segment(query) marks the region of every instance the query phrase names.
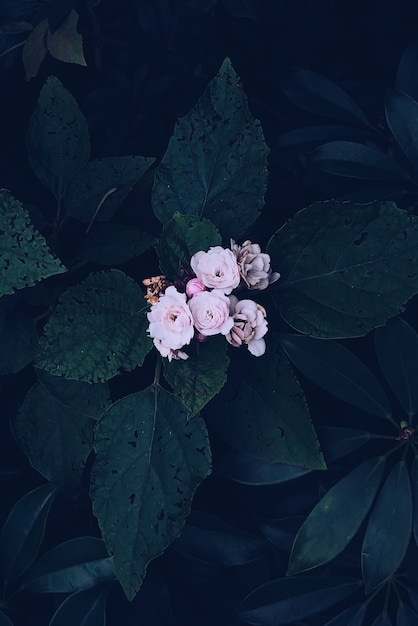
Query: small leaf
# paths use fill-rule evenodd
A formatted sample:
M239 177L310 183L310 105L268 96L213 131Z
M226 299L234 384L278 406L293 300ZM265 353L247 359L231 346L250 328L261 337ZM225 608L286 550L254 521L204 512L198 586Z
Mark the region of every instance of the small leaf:
M23 63L25 71L25 79L28 81L37 75L42 63L47 55L47 49L45 41L48 30L48 19L44 18L38 23L29 35L23 47Z
M180 532L189 511L194 491L210 470L210 448L204 423L199 416L188 423L185 409L179 399L157 386L151 387L117 401L97 424L95 442L96 457L93 465L91 492L94 512L98 519L108 550L114 557L115 571L128 599L132 599L140 587L149 562L164 551L169 544Z
M0 612L0 626L14 626L12 621L8 618L6 614L1 611Z
M0 533L0 577L5 581L13 582L20 577L36 558L43 539L45 527L49 511L57 490L55 486L49 483L31 491L18 500L9 514Z
M400 318L396 317L388 321L386 326L375 330L375 348L380 367L385 377L403 408L411 419L418 410L418 390L415 382L418 369L418 335L409 324Z
M281 315L288 324L302 333L324 338L358 337L379 326L398 313L406 301L418 291L418 221L391 202L362 205L330 201L317 203L299 212L270 238L267 250L271 257L272 265L282 275L272 293Z
M156 238L150 234L123 224L106 223L94 224L89 231L77 256L77 259L85 259L100 265L119 265L125 263L131 259L142 254L157 242Z
M9 311L6 316L0 332L0 375L17 373L33 360L38 340L38 333L36 327L35 321L31 318L22 314L18 311Z
M385 104L386 119L389 127L396 140L415 170L418 166L418 141L416 137L418 130L418 103L408 95L399 91L393 90L389 90L386 95Z
M163 231L157 246L157 252L159 257L161 270L168 278L174 279L178 274L181 267L190 267L190 260L193 255L200 250L207 251L210 247L221 245L222 241L217 229L209 220L192 215L181 215L177 212L164 226Z
M83 281L69 288L61 297L55 312L44 329L45 336L41 338L36 366L55 375L60 375L66 378L89 382L98 382L108 380L123 370L130 370L141 365L152 344L146 333L148 323L145 313L143 294L139 286L121 271L109 270L90 275Z
M279 484L293 480L310 472L310 469L284 463L269 463L258 458L247 454L240 450L229 450L215 466L214 473L217 475L221 475L239 483L256 486Z
M335 576L331 577L322 576L317 578L311 577L285 578L272 581L260 586L248 595L237 609L238 617L247 624L258 626L279 626L283 624L290 624L331 607L352 594L359 589L360 582L352 578Z
M49 626L74 626L75 623L78 626L106 626L106 603L109 587L94 587L73 594L64 600L60 605L49 622Z
M248 108L247 100L228 57L195 107L184 117L178 120L167 150L156 171L152 202L155 214L163 224L177 212L187 215L205 216L210 219L225 236L239 237L257 217L263 205L267 181L266 158L268 151L259 121L253 118Z
M328 562L341 553L352 539L366 516L372 504L382 479L384 463L381 457L370 459L364 462L331 488L314 508L300 528L295 538L290 557L287 575L291 575L311 569Z
M363 410L382 417L387 417L391 415L390 403L384 391L370 370L352 353L340 344L334 341L326 341L306 336L283 333L278 336L279 341L294 365L315 383L333 395Z
M1 234L0 251L0 265L2 269L0 276L0 296L13 293L19 289L33 285L41 280L66 271L58 259L52 255L43 236L34 228L25 209L11 194L4 190L0 190L0 230Z
M372 511L367 527L362 546L362 567L365 589L366 593L370 593L394 574L402 563L409 544L412 528L412 498L409 474L405 462L401 461L394 466L386 480Z
M27 572L23 580L23 588L36 593L71 593L87 589L108 581L115 580L113 565L113 560L108 554L104 542L99 538L85 536L75 538L56 546L40 557Z
M73 9L64 21L58 27L53 33L48 32L46 40L47 47L51 55L56 59L64 62L77 64L83 66L87 65L84 57L82 36L77 31L78 17L78 13Z
M62 199L65 193L67 183L88 160L90 152L90 143L87 123L75 100L56 77L50 75L42 89L35 110L30 121L27 137L28 156L31 167L38 179L50 189L58 200Z

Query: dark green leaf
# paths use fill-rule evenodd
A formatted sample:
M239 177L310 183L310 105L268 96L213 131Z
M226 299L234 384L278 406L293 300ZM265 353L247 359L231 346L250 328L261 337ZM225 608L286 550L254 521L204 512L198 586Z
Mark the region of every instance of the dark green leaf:
M54 376L43 370L35 370L39 380L53 398L54 398L63 406L70 408L95 421L101 416L105 409L109 407L111 401L109 391L108 385L100 383L90 384L77 381L70 381L59 376Z
M161 270L168 277L174 279L178 274L181 267L190 267L190 260L192 255L201 250L206 251L212 246L222 245L222 241L217 229L209 220L192 215L181 215L177 212L171 220L164 225L163 231L156 248L159 257Z
M6 314L5 319L0 332L0 375L11 373L17 373L24 367L33 360L38 340L38 334L34 320L31 318L22 314L18 311L11 311Z
M13 625L12 621L8 618L6 614L1 611L0 612L0 626L13 626Z
M173 389L181 398L188 411L189 419L195 415L215 396L219 393L226 381L229 362L228 351L228 345L224 337L212 337L205 343L197 344L197 348L188 350L190 357L186 360L164 361L164 376Z
M90 161L86 166L79 170L69 183L65 195L66 214L86 223L90 223L94 220L99 221L105 221L112 217L132 188L142 177L154 162L156 159L139 156L123 156L121 157L112 157L100 158Z
M145 331L148 325L142 292L139 286L125 274L117 270L109 270L90 275L83 281L67 290L61 297L55 312L44 329L46 334L41 339L36 366L53 374L88 382L96 382L108 380L123 370L130 370L141 365L152 344Z
M75 100L56 77L50 75L42 89L28 129L27 141L29 162L38 179L50 189L58 200L63 199L68 181L88 160L90 152L90 143L87 123Z
M414 611L407 605L406 606L403 602L399 604L397 613L396 622L396 626L416 626L418 623L418 614Z
M394 466L385 482L370 516L362 546L362 567L365 590L368 594L391 577L396 571L402 562L409 544L412 528L412 515L413 517L411 487L409 475L405 462L401 461Z
M364 462L329 490L311 512L299 530L295 538L289 562L287 574L291 575L314 568L328 562L343 551L354 536L369 511L381 482L384 469L384 461L381 457L370 459Z
M211 418L225 439L234 447L270 463L288 463L314 469L324 469L325 465L311 421L303 391L293 373L288 359L278 347L272 345L265 356L256 359L250 354L237 354L238 350L231 351L231 366L228 373L228 384L212 404Z
M28 493L17 501L7 518L0 534L0 576L3 580L13 582L20 577L36 558L43 539L45 527L49 511L57 490L53 484L46 484Z
M73 594L62 602L54 614L48 626L73 626L77 623L77 626L106 626L106 602L109 589L100 587L94 587Z
M231 450L223 456L214 469L215 474L224 476L236 482L249 485L270 485L284 483L309 473L312 470L298 466L282 463L269 463L259 458L246 454L240 450Z
M135 257L140 255L156 243L157 239L150 234L123 224L103 223L96 224L89 231L76 258L85 259L100 265L119 265L124 263Z
M418 168L418 103L408 95L399 91L393 90L389 90L386 95L385 104L386 120L391 131L399 145L414 168Z
M272 236L268 245L268 251L272 258L272 266L283 275L275 288L274 297L281 315L289 325L303 333L326 338L338 338L362 336L398 313L404 303L418 291L418 223L416 218L399 209L392 203L374 203L366 205L329 201L317 203L301 211Z
M113 560L108 554L104 542L99 538L85 536L72 539L53 548L42 556L27 572L23 580L23 587L30 591L38 593L71 593L89 588L115 579Z
M74 63L83 66L87 66L83 52L83 42L81 34L77 31L77 27L79 16L77 12L73 9L66 18L52 34L49 30L46 39L47 47L50 53L55 59L68 63Z
M348 608L325 624L324 626L362 626L365 618L367 605L355 605Z
M228 57L223 63L217 76L211 82L196 106L184 117L178 120L166 153L157 169L153 193L153 208L158 219L164 224L177 212L207 217L216 225L224 236L237 238L255 221L263 205L267 181L266 158L268 151L259 121L253 118L248 108L246 97Z
M315 614L334 605L338 602L354 593L360 587L360 583L357 579L336 576L330 577L323 576L315 578L310 577L284 578L269 582L257 588L246 597L238 608L238 617L247 624L258 626L276 626L293 623L310 615Z
M0 296L13 293L17 290L34 284L41 280L66 271L58 259L52 255L43 236L34 228L25 209L10 193L4 190L0 190L0 231L1 235L0 250L0 266L2 270L0 274Z
M315 383L333 395L363 410L382 417L387 417L391 415L390 403L384 391L370 370L352 353L339 343L332 341L326 341L306 336L283 333L278 336L280 343L295 366L299 369Z
M408 323L397 317L390 320L384 327L375 330L375 348L380 367L385 377L410 419L418 410L418 389L416 383L416 376L418 369L418 335Z
M363 431L358 429L335 427L318 427L317 432L325 459L328 464L337 460L358 449L370 440L371 436L369 432Z
M94 513L97 517L109 551L114 555L115 570L128 598L132 599L141 585L148 562L159 555L180 532L189 511L194 491L210 470L210 448L204 423L199 416L188 423L185 408L179 399L156 385L117 401L97 424L95 445L96 455L93 467L91 492Z

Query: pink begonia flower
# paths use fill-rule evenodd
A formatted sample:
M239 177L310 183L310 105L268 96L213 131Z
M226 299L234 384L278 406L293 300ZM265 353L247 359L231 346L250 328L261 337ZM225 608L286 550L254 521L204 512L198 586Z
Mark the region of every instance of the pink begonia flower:
M262 253L259 244L254 244L248 239L240 246L231 238L231 248L236 258L240 269L240 273L247 288L251 290L262 290L267 288L271 284L277 281L280 277L279 272L272 272L270 265L270 256L266 253Z
M206 290L205 286L199 279L195 278L190 280L189 280L186 285L186 294L191 298L196 295L196 294Z
M204 285L210 289L220 289L225 294L229 294L240 284L240 270L234 253L229 249L225 249L220 246L209 248L209 252L199 251L193 255L190 262L191 267L197 277Z
M195 327L198 332L205 337L220 334L226 335L231 329L234 323L232 318L229 313L229 298L220 290L199 292L189 302L189 306L192 314Z
M263 307L252 300L247 299L241 300L233 296L229 296L230 302L230 312L234 320L234 325L226 337L227 341L234 347L238 347L243 344L247 345L249 352L255 356L262 356L265 352L266 346L263 337L267 333L268 327L266 317L266 311Z
M189 344L194 335L194 331L192 314L186 301L187 296L183 293L179 293L174 286L169 286L160 297L158 302L152 305L151 309L147 316L150 323L148 330L150 337L154 339L154 344L162 356L168 357L171 362L171 358L186 358L180 355L173 354L185 345Z

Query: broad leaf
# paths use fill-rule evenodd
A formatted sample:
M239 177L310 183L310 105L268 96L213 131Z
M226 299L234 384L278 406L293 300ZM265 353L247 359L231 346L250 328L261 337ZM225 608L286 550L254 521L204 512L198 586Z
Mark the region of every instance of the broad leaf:
M46 522L51 505L56 494L56 487L51 484L46 484L28 493L17 501L7 518L0 533L0 577L5 581L13 582L20 577L36 558L43 539Z
M109 589L106 587L94 587L73 594L64 600L57 609L50 621L49 626L74 626L75 623L78 626L106 626L106 602Z
M272 346L265 356L256 360L252 355L231 350L231 364L228 374L228 384L211 406L212 410L211 417L224 438L234 447L270 463L288 463L314 469L324 469L325 465L311 421L303 392L293 373L288 359L278 347Z
M56 77L50 75L42 89L36 107L30 122L27 136L28 158L31 166L38 179L50 189L59 201L63 198L68 181L88 160L90 152L90 143L87 123L75 100Z
M330 489L310 513L296 535L292 549L287 574L290 575L311 569L328 562L344 550L355 534L369 511L381 482L384 469L384 463L382 458L373 458L364 462L355 469Z
M401 564L406 553L411 536L413 515L411 485L408 471L405 462L401 461L394 466L385 482L370 516L362 546L362 567L365 590L368 594L391 577L397 570Z
M418 389L416 383L416 376L418 369L418 335L409 324L400 318L396 317L388 321L385 327L375 329L375 348L380 367L385 377L406 413L411 419L418 411Z
M94 227L89 231L77 256L78 259L85 259L100 265L119 265L124 263L135 257L140 255L156 243L156 238L150 234L123 224L105 223L94 224Z
M132 599L140 587L148 564L154 558L159 555L180 532L189 511L194 491L210 470L210 449L205 426L199 417L188 423L185 409L180 400L155 384L142 391L117 401L97 424L95 445L96 457L93 466L91 492L94 513L97 517L108 549L114 557L115 570L128 598Z
M163 224L177 212L207 217L216 225L224 236L237 238L255 221L263 205L267 181L266 158L268 151L259 121L253 118L248 108L247 99L228 57L223 63L217 76L211 82L196 106L184 117L179 119L165 155L157 168L152 201L155 214Z
M47 47L51 55L56 59L64 62L77 64L83 66L87 66L83 52L83 43L81 34L77 30L79 14L73 9L66 18L52 34L49 30L46 39Z
M190 260L192 255L201 250L206 251L211 247L221 245L222 241L217 229L209 220L192 215L181 215L177 212L171 220L164 225L163 231L156 248L159 257L161 270L168 277L174 279L178 274L181 267L190 267Z
M259 458L247 454L240 450L233 450L226 453L216 465L214 469L215 474L224 476L236 482L254 486L279 484L293 480L310 472L312 470L298 466L285 463L269 463Z
M418 140L417 136L418 130L418 103L408 95L399 91L389 90L386 95L385 104L386 120L391 131L399 145L414 168L418 169Z
M35 321L30 317L26 316L15 310L7 312L0 332L0 375L17 373L33 360L38 342L38 334Z
M0 230L1 234L0 247L0 262L2 269L0 276L0 296L13 293L19 289L33 285L41 280L66 271L58 259L53 256L48 247L44 238L33 226L25 209L11 194L4 190L0 190Z
M36 366L53 374L88 382L96 382L108 380L123 370L130 370L141 365L152 344L145 332L148 324L145 312L143 294L139 286L130 278L118 270L109 270L90 275L83 281L69 288L61 297L55 312L44 329L45 334L41 339Z
M317 203L299 212L272 236L268 245L268 251L272 258L272 266L282 274L273 296L284 320L298 331L318 337L329 338L357 337L380 325L400 311L404 303L418 291L418 223L416 218L399 209L392 203L374 203L367 205L330 201Z
M185 350L190 354L187 360L164 361L164 376L173 389L181 398L188 411L189 419L195 415L215 396L219 393L226 381L229 362L228 351L228 344L223 336L211 338L206 342Z
M382 417L387 417L391 415L390 403L384 391L370 370L352 353L339 343L312 338L307 336L283 333L278 336L280 343L295 366L299 369L315 383L333 395L363 410Z
M299 620L324 610L334 605L338 602L354 593L360 586L360 582L352 578L335 576L331 577L322 576L317 578L311 577L285 578L272 581L260 586L248 595L237 609L238 616L243 622L256 626L278 626L284 624L291 624Z

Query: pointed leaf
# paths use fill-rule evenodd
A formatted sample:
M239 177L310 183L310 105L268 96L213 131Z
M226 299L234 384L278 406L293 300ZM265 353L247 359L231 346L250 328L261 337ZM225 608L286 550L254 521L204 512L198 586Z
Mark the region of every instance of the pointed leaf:
M77 30L78 19L79 17L78 13L73 9L66 18L52 34L50 30L47 35L46 41L49 52L55 59L69 63L74 63L83 66L87 66L83 52L83 44L82 37Z
M75 623L78 626L106 626L106 602L109 589L106 587L94 587L73 594L62 602L51 619L49 626L74 626Z
M418 129L418 103L408 95L399 91L393 90L389 90L386 95L385 104L386 119L389 127L400 147L415 169L418 167L418 141L417 137Z
M168 221L177 211L183 214L208 217L225 236L239 237L257 217L263 205L267 181L266 158L268 151L259 121L253 118L248 108L247 99L228 57L195 107L184 117L178 120L166 153L157 169L152 200L155 214L162 223Z
M247 454L240 450L229 450L217 464L214 470L215 474L224 476L236 482L249 485L268 485L279 484L293 480L310 472L312 470L298 466L285 463L269 463L259 458Z
M314 382L333 395L365 411L370 412L381 417L387 417L391 415L390 403L384 391L370 370L352 353L340 344L334 341L325 341L306 336L282 333L277 337L294 365Z
M249 594L243 601L237 610L239 618L246 623L256 626L278 626L284 624L291 624L308 616L313 615L336 604L341 600L353 594L360 587L360 582L352 578L335 576L331 577L322 576L317 578L311 577L283 578L262 585Z
M323 626L362 626L364 621L365 616L367 607L363 604L361 605L356 605L352 606L345 610L340 614L329 621Z
M418 614L414 611L407 605L406 606L403 602L399 604L397 613L396 622L396 626L415 626L418 622Z
M289 325L303 333L318 337L331 338L355 337L364 335L370 330L385 323L387 319L398 313L402 306L418 289L418 221L391 202L362 205L330 201L317 203L299 212L271 237L267 250L271 257L272 265L282 276L275 289L274 297L281 315Z
M372 511L367 527L362 546L362 567L365 589L368 594L388 579L396 572L403 560L409 544L412 528L412 498L409 474L405 462L401 461L393 467L383 486L378 499Z
M25 209L10 193L4 190L0 190L0 230L1 234L0 249L0 264L3 269L0 275L0 296L13 293L19 289L33 285L41 280L66 271L58 259L53 256L48 247L44 238L33 226Z
M48 30L48 19L44 18L34 28L27 38L23 48L23 63L25 71L25 78L27 81L36 76L47 54L47 49L45 41Z
M150 234L123 224L105 223L94 224L89 231L77 256L77 259L86 259L99 265L120 265L141 254L153 246L157 241L155 237Z
M130 278L118 270L109 270L90 275L83 281L69 288L61 297L55 312L44 329L45 335L41 339L36 366L53 374L88 382L98 382L108 380L123 370L130 370L141 365L152 344L146 333L148 323L145 313L143 294L139 286Z
M6 614L1 611L0 612L0 626L13 626L13 625L12 621L8 618Z
M395 317L387 322L386 326L375 330L375 348L380 367L385 377L400 403L410 418L418 411L418 391L416 383L416 373L418 369L418 335L409 324L399 317Z
M38 342L38 334L35 321L31 318L20 313L19 311L14 310L8 312L5 317L3 325L0 332L0 375L6 374L17 373L33 360Z
M45 527L49 511L57 491L55 486L49 483L38 488L24 495L21 499L17 501L7 518L0 534L0 576L3 580L13 582L20 577L36 558L43 539Z
M128 598L132 599L141 585L148 562L159 555L180 532L189 511L194 491L210 470L210 448L204 423L199 416L187 424L186 409L176 397L157 386L152 386L140 392L117 401L97 424L95 445L96 455L93 467L91 492L94 513L97 517L108 549L114 557L115 570Z
M311 569L328 562L343 551L354 536L369 511L380 484L384 468L384 462L381 457L370 459L364 462L330 489L310 513L296 535L291 554L287 574L290 575Z

